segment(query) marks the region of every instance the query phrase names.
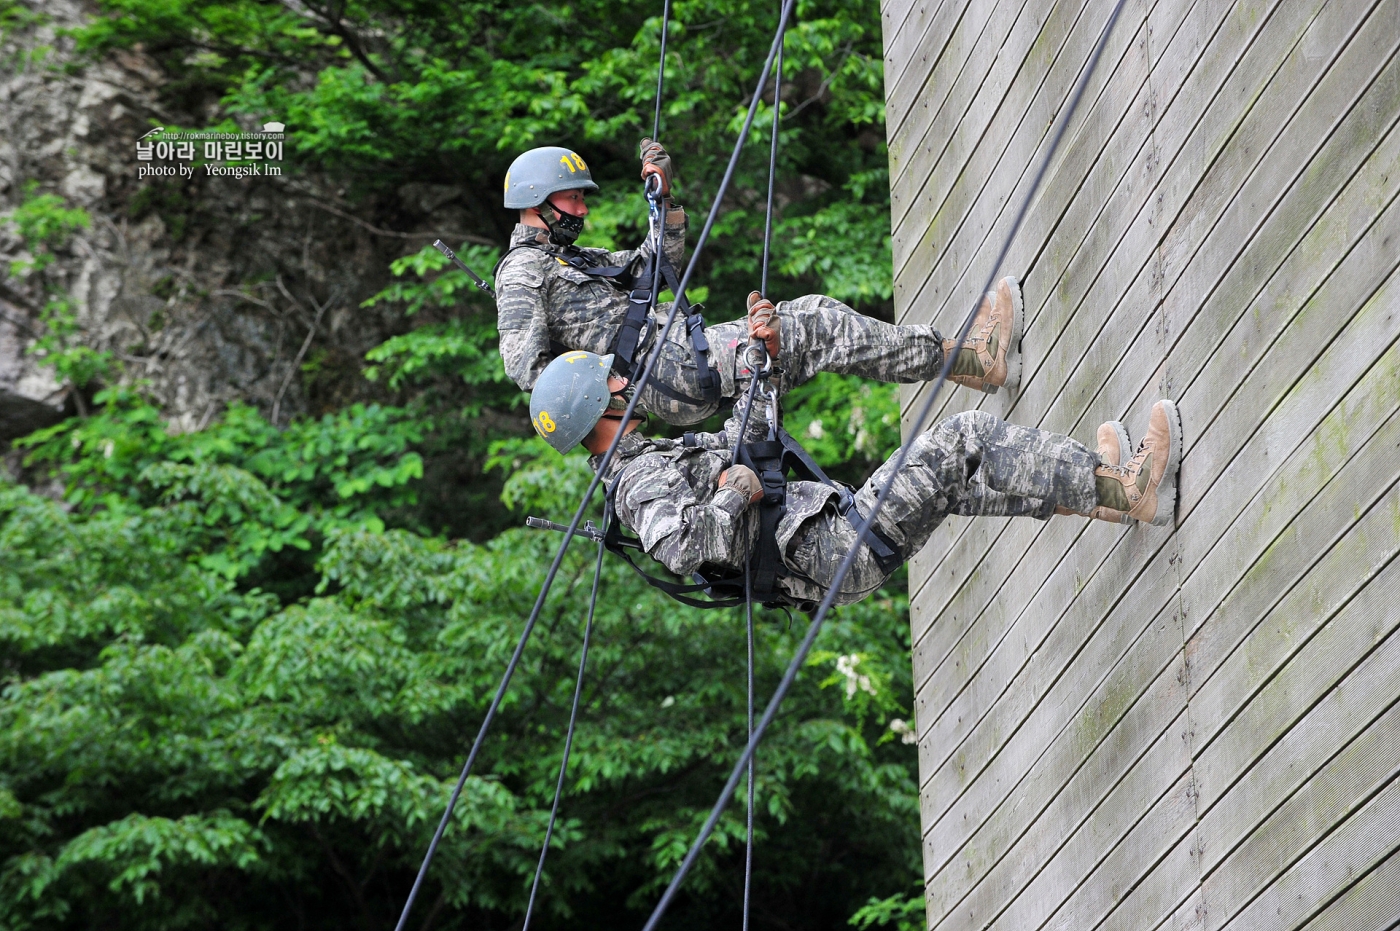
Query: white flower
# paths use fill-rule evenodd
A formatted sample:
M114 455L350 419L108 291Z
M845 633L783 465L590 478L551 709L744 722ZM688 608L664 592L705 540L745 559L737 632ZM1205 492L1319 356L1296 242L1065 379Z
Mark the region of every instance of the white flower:
M837 672L846 677L845 688L845 693L848 700L854 697L857 690L864 691L874 696L877 692L868 675L856 673L856 667L862 659L858 653L838 656L836 663Z
M109 459L114 455L114 442L110 440L104 445L103 452L104 458Z
M813 419L806 430L806 434L809 438L816 439L822 439L824 436L824 428L821 419Z
M889 730L894 733L900 735L902 744L913 744L917 742L917 735L915 729L912 724L901 719L892 719L889 724Z
M672 695L666 697L661 703L661 708L668 708L674 705L676 701L675 697Z

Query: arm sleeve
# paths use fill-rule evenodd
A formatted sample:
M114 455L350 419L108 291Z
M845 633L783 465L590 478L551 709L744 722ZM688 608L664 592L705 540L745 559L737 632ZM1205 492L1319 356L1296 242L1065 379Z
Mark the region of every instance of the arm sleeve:
M729 487L720 488L708 504L701 504L683 474L668 462L642 458L620 475L617 492L618 516L623 524L637 534L645 550L677 575L688 576L706 562L733 564L737 562L736 543L740 528L740 518L747 505L743 495Z
M754 400L753 408L745 426L742 442L753 442L766 439L769 427L769 412L765 385L760 384ZM748 383L745 382L725 423L723 434L727 448L732 448L739 440L740 425L744 422L744 412L748 406ZM739 352L746 351L740 346Z
M688 220L683 207L671 204L665 215L663 226L663 251L673 267L679 271L685 255L685 243ZM634 261L649 259L652 250L649 243L645 242L638 249L608 253L607 264L618 265L626 265Z
M497 296L499 347L507 375L524 391L530 391L550 359L550 343L543 269L533 256L524 255L507 263L497 276Z

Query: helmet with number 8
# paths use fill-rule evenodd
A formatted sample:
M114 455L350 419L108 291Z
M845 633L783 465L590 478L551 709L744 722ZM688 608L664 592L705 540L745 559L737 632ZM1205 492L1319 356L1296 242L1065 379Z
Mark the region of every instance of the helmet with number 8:
M512 163L507 173L504 188L504 206L509 209L523 209L540 206L549 195L562 190L583 189L594 191L598 189L584 160L570 149L554 146L534 148L518 156Z
M530 406L531 421L537 432L555 449L562 454L574 448L587 436L608 408L610 397L608 382L614 358L611 354L603 356L583 351L572 351L556 357L541 373L531 393Z

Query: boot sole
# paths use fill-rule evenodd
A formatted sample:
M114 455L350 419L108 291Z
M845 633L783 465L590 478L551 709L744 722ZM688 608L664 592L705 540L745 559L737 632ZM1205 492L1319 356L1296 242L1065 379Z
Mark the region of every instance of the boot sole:
M1177 483L1181 462L1183 446L1181 421L1179 411L1175 403L1169 400L1158 402L1163 404L1168 417L1170 456L1168 466L1157 489L1157 509L1151 522L1152 526L1167 526L1173 522L1177 496Z
M1014 391L1019 385L1022 365L1021 352L1021 343L1024 332L1024 304L1020 285L1015 276L1006 276L1002 281L1010 281L1013 301L1013 333L1007 353L1007 376L1003 386L984 385L981 389L985 394L996 395L1002 386Z
M1114 429L1117 439L1119 450L1119 459L1116 464L1121 465L1131 459L1134 451L1131 442L1130 437L1125 425L1119 421L1110 421L1109 423Z

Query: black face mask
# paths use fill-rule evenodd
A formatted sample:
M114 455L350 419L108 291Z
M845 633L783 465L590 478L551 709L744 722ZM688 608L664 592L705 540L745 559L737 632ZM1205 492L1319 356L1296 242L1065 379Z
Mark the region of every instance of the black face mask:
M614 411L621 411L625 410L635 393L635 387L629 384L620 391L612 393L609 399L607 410Z
M562 246L572 245L582 233L584 226L584 218L564 213L556 208L546 200L537 209L550 234L550 239L554 244Z

